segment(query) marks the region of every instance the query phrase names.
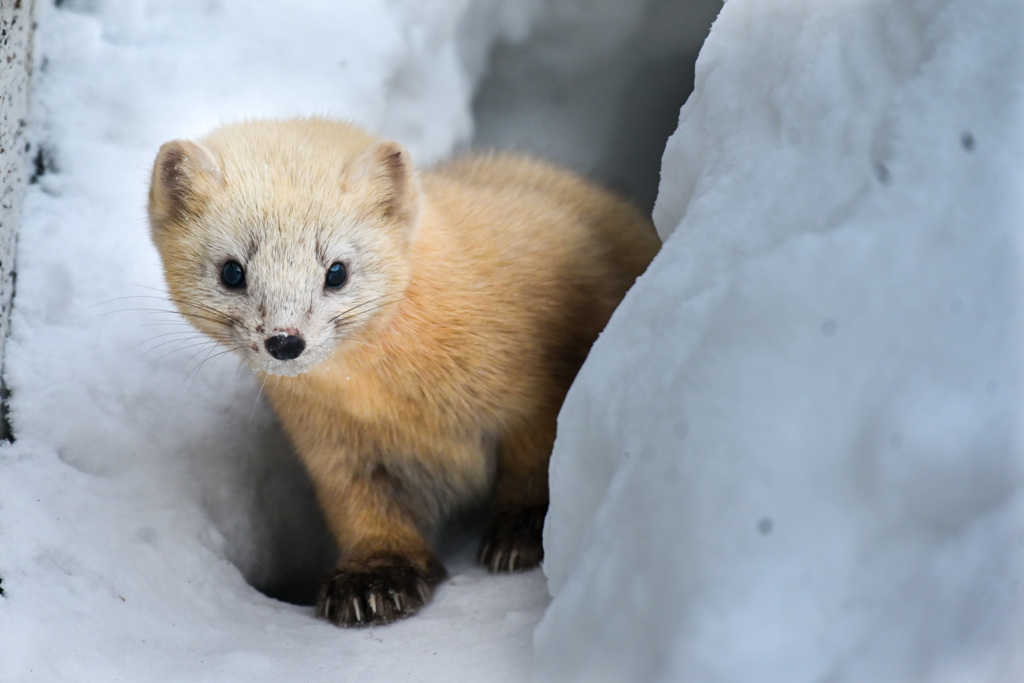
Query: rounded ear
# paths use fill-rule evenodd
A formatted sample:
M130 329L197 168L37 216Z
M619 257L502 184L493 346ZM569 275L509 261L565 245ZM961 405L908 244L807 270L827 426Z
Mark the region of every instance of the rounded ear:
M161 146L154 164L149 199L149 212L151 227L155 235L171 222L200 214L204 208L211 193L223 184L223 176L220 166L211 151L202 145L188 140L173 140Z
M378 219L412 222L418 213L418 191L409 153L398 143L393 141L377 141L365 150L351 165L344 184L347 191L359 195L370 207L371 214Z

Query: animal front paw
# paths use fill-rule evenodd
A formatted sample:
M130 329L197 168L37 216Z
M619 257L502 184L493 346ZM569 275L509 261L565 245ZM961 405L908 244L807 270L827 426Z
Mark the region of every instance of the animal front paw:
M379 555L344 563L323 578L317 600L316 617L326 619L339 626L349 627L387 624L413 614L429 601L435 588L448 574L437 558L430 557L423 567L402 555Z
M495 509L490 525L483 537L478 555L478 561L492 572L507 572L527 570L538 566L544 557L542 538L544 521L548 506L501 506Z

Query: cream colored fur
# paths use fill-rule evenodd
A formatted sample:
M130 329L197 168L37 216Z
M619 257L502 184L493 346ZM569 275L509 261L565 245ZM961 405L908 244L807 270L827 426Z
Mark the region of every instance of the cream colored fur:
M424 575L425 602L439 575L428 539L439 522L454 510L489 497L500 510L544 509L547 503L547 469L559 406L590 346L624 294L660 247L650 222L626 202L561 169L515 155L484 155L457 160L417 173L404 149L341 123L319 119L243 122L216 130L200 142L174 141L163 146L155 164L150 201L152 236L161 254L172 299L196 327L243 355L256 372L266 375L266 392L315 483L318 499L342 553L338 571L348 580L353 572L378 571L379 558L401 557ZM491 531L491 569L516 569L539 560L539 538L531 561L527 541L503 539L507 532ZM320 612L338 623L364 623L350 615L367 611L379 596L355 595L355 610L340 614L336 602L349 599L338 578L321 596ZM306 350L294 360L275 360L263 346L268 335L295 333L306 341ZM220 269L228 259L245 266L246 291L230 291L219 280ZM350 279L338 292L324 289L325 270L335 261L346 264ZM416 610L414 605L378 621L388 621Z

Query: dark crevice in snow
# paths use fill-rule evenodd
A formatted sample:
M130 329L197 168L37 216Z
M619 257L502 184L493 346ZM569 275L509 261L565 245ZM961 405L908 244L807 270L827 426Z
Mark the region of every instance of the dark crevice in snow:
M240 468L230 488L223 486L223 482L204 491L203 506L226 540L225 554L239 569L252 586L269 597L285 602L302 605L314 605L320 577L335 565L337 550L316 500L314 488L309 476L278 426L274 424L254 428L263 432L262 439L268 448ZM248 524L239 522L239 508L244 509Z
M668 138L676 128L679 110L693 88L693 68L697 52L681 53L639 64L614 82L607 79L606 65L596 62L579 71L554 74L551 81L533 80L520 61L531 59L518 48L500 48L494 55L494 69L485 77L474 103L477 128L474 146L519 150L574 168L630 198L648 212L653 206L657 193L662 155ZM530 65L543 74L543 67Z
M32 158L33 169L29 181L30 184L36 184L40 178L47 174L56 173L58 169L53 151L45 146L38 146L35 154Z
M0 385L0 439L9 442L14 442L14 432L10 417L11 393L9 389L6 385ZM2 590L0 590L0 595L2 595Z
M649 212L657 195L662 155L667 140L676 127L680 108L693 90L695 59L721 3L711 0L684 4L657 0L605 12L581 13L570 4L550 11L532 35L520 44L499 44L491 53L489 69L479 85L474 102L475 133L474 146L481 148L514 149L571 167L618 191Z

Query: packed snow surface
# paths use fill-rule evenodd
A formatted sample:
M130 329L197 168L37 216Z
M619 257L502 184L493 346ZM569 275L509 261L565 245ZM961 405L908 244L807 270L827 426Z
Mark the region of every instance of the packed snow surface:
M1022 387L1021 242L1024 223L1024 61L1020 39L1024 9L1016 0L831 0L727 0L699 56L694 90L666 151L655 218L666 245L598 340L563 407L552 465L545 570L554 599L535 635L535 674L542 681L967 681L1024 681L1022 558L1024 551L1024 489L1020 403Z

